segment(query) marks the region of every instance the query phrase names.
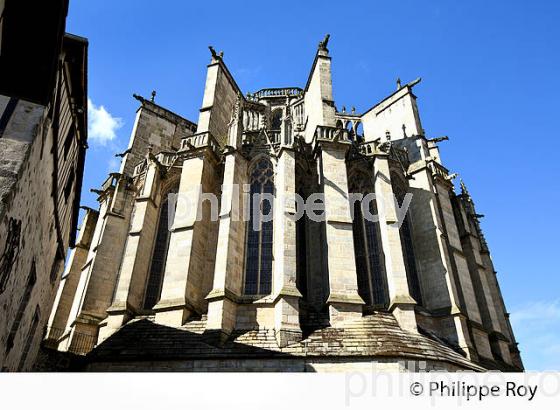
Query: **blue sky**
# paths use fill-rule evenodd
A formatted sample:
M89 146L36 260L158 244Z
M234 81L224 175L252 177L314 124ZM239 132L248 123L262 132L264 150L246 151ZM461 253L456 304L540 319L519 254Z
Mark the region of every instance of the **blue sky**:
M449 135L452 140L441 145L444 164L466 181L480 213L486 215L482 222L527 369L533 370L560 369L560 280L557 202L560 198L558 154L560 136L552 121L559 117L560 73L560 1L353 1L211 2L128 0L72 0L66 30L89 38L90 145L86 166L82 204L96 207L95 196L88 191L102 183L108 172L119 168L114 155L127 147L137 105L132 93L148 96L155 88L158 103L196 122L201 104L210 44L225 52L224 59L244 92L278 86L304 86L317 44L327 32L331 34L329 47L333 62L333 83L336 105L364 111L394 90L397 76L405 82L421 76L424 81L415 88L424 128L429 136Z

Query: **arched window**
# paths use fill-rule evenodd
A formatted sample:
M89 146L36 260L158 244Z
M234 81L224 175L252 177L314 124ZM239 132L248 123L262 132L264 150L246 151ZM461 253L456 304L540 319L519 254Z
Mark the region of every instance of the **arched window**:
M245 275L244 293L248 295L266 295L271 292L272 272L273 221L262 221L261 215L270 215L273 211L271 201L262 198L256 203L255 195L274 194L274 180L272 163L266 158L260 158L252 168L250 174L251 189L250 214L250 219L247 224Z
M281 109L275 109L272 114L271 129L274 130L279 130L281 129L282 119L283 114Z
M360 142L364 141L364 134L362 122L361 121L357 123L356 128L356 141Z
M386 309L389 304L387 281L382 252L380 237L379 224L368 217L364 217L363 206L367 206L370 215L377 215L377 207L375 201L355 201L353 207L353 230L354 248L358 281L358 292L368 306L380 309ZM372 178L363 173L356 173L350 179L350 193L366 195L373 192Z
M307 240L308 236L307 229L307 216L304 211L301 217L296 220L296 258L297 262L296 267L296 285L298 289L303 296L304 300L307 300L308 289L307 270L307 257L308 247ZM301 188L296 193L302 198L306 198L306 196ZM299 213L301 204L297 202L296 209ZM299 168L296 170L303 174L305 172L303 169ZM296 180L296 186L302 183L298 180Z
M407 276L409 291L412 297L416 300L418 304L422 305L422 299L420 283L417 268L412 237L412 229L410 221L409 213L407 212L404 220L400 228L400 235L401 243ZM400 177L392 173L391 178L394 193L399 204L401 207L407 191L406 186Z
M355 135L354 134L354 123L351 121L347 121L346 123L346 127L345 127L348 132L348 136L350 140L354 140Z
M170 195L178 193L178 186L175 186L166 193L161 201L157 232L150 266L150 270L146 287L144 302L144 309L152 309L157 303L161 296L161 292L170 237L170 231L173 221L171 220L172 216L169 211L170 204L176 204L176 201L171 200Z

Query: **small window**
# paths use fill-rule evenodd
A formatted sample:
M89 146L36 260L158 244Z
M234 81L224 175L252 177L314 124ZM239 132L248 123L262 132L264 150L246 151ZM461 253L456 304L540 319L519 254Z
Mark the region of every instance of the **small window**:
M66 160L70 149L74 140L75 133L74 128L74 126L72 126L66 137L64 144L64 159Z
M40 311L39 306L37 306L33 317L29 332L28 333L19 363L18 367L18 371L22 371L24 367L34 339L36 334L39 323L40 317Z
M69 200L68 199L72 191L72 189L75 177L75 170L76 169L72 168L64 189L65 200Z
M50 278L51 284L55 283L60 271L63 266L64 259L61 257L59 252L57 251L55 258L51 267Z
M8 229L6 240L2 254L0 256L0 294L2 294L6 289L13 266L20 251L21 221L11 218L9 218Z
M35 261L33 261L27 281L25 291L23 297L20 302L16 316L11 328L7 341L6 346L6 352L8 352L13 348L14 344L15 337L19 328L22 319L25 312L31 296L32 291L36 282L36 268Z

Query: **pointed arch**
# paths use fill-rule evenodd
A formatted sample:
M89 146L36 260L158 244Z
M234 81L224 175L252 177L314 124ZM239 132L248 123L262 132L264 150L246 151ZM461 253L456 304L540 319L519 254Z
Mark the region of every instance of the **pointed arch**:
M273 164L267 156L261 155L256 158L249 168L250 190L250 217L247 223L245 271L244 286L244 294L249 295L265 295L270 294L272 286L273 228L273 221L259 217L263 215L271 215L273 211L273 202L262 198L257 202L254 195L274 195L274 173Z
M420 306L422 303L422 297L421 286L414 249L412 233L412 227L409 212L407 212L404 220L399 230L403 255L406 271L409 290L410 294ZM408 185L405 179L395 172L391 172L391 181L394 194L400 206L402 206L407 190Z
M371 215L377 215L376 201L353 201L353 235L357 277L358 281L358 292L368 306L378 309L386 309L389 305L388 286L381 241L381 236L379 224L364 216L364 211L367 209ZM349 193L366 195L374 193L373 176L362 170L354 170L349 173Z
M148 310L152 309L160 301L169 244L171 234L170 230L173 224L174 208L177 200L171 196L178 193L179 189L179 178L175 178L163 187L160 203L158 222L155 241L153 247L149 273L145 291L143 308Z
M272 111L271 120L271 130L278 130L278 132L281 128L283 115L283 112L281 108L277 108Z
M349 139L354 140L355 138L354 126L354 122L352 120L348 120L347 122L346 120L345 129L347 130Z
M360 142L364 141L364 134L363 125L361 121L357 121L355 127L355 129L356 141Z

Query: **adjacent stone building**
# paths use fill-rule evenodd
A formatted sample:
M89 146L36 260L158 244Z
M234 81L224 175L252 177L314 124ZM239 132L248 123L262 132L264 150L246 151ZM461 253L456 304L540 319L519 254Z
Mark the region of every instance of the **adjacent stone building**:
M334 102L327 37L319 44L305 88L269 88L244 95L225 64L223 54L211 50L202 105L196 124L147 99L136 96L140 104L129 144L119 172L112 174L97 192L100 205L98 210L88 210L52 312L47 345L85 357L78 363L82 370L266 370L315 371L371 369L372 363L385 370L464 369L523 370L521 360L474 204L464 184L456 194L452 175L442 164L437 146L441 139L429 139L423 130L413 89L419 80L398 86L394 92L363 113L338 109ZM313 217L308 210L298 198L319 206ZM369 201L354 201L356 193L376 198ZM273 194L273 199L254 201L255 195ZM402 212L410 198L413 194L404 221ZM376 223L368 215L381 215Z
M64 33L68 1L33 2L20 0L0 1L0 284L0 368L4 371L17 371L28 370L32 367L41 343L64 266L67 248L73 246L77 227L86 142L87 60L87 40Z

